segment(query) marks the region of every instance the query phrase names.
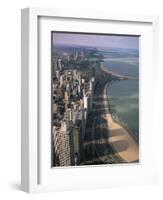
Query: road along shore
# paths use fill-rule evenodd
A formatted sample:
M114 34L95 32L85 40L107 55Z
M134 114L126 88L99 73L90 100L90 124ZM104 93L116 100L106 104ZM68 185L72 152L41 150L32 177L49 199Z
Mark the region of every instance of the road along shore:
M107 120L107 124L109 131L109 137L108 141L111 146L116 153L125 161L123 162L131 163L140 161L139 160L139 147L137 143L130 133L123 127L119 124L113 120L112 116L109 111L109 100L108 95L107 93L110 82L108 82L105 86L104 88L103 101L106 112L105 119Z

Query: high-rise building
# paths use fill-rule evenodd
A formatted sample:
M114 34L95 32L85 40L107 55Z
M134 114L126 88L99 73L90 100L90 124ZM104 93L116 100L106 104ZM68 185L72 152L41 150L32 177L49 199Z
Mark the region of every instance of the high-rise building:
M81 77L80 73L78 73L78 78L79 84L81 87Z
M62 65L61 61L63 60L59 59L58 60L58 70L61 71L62 69Z
M70 130L69 130L66 122L62 121L61 123L61 127L58 127L60 128L54 126L53 129L53 135L54 147L54 151L56 159L55 164L56 162L56 166L70 166L72 162L70 148L70 139L69 135Z
M69 107L69 109L66 109L66 118L68 121L72 121L73 117L72 114L73 116L72 111Z
M60 75L60 80L59 78L60 86L64 85L63 84L63 75Z
M54 103L53 106L53 114L57 114L57 106L58 108L57 104Z
M59 81L60 75L60 74L59 70L56 70L56 76Z
M77 120L74 127L73 128L72 132L73 136L73 145L74 143L73 147L73 151L74 165L79 165L80 163L80 157L81 151L80 153L81 149L81 146L80 148L81 144L81 140L80 136L81 138L82 128L82 124L80 120Z
M83 100L84 109L87 109L88 107L88 96L85 94L84 93Z
M67 91L65 91L64 96L64 100L67 101L69 100L69 96Z

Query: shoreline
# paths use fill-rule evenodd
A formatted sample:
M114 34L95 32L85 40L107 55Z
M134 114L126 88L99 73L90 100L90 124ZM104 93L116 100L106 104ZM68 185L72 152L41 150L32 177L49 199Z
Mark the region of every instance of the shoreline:
M138 145L139 143L139 137L135 135L131 129L127 126L126 126L123 124L124 122L118 119L120 118L117 118L116 120L116 116L115 118L113 113L112 116L113 121L115 121L117 123L125 129L126 129L126 131L130 133L130 134L137 143ZM102 63L101 62L100 68L102 71L110 75L112 72ZM108 106L110 109L110 105L108 102Z
M132 136L135 141L135 143L136 141L139 146L139 137L137 136L136 135L129 127L122 123L124 122L117 117L117 120L116 118L113 113L112 116L113 121L117 123L121 126Z
M115 152L116 153L124 160L124 162L132 163L135 162L139 162L139 151L138 142L133 136L133 132L132 135L130 131L129 131L119 123L112 118L114 117L110 114L109 109L109 100L105 101L104 99L104 105L107 111L105 117L106 115L105 119L107 120L107 123L109 131L109 137L108 141L111 146ZM106 92L108 87L109 87L110 82L106 83L106 84L104 88L104 98L108 99L108 96ZM104 71L104 65L102 71L103 71L110 74L109 70L106 67Z

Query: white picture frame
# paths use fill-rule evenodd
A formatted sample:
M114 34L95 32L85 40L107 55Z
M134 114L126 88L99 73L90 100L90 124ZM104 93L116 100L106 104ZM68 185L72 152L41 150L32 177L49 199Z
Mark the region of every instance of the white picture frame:
M21 84L22 100L21 153L21 184L22 190L27 192L48 191L55 191L76 189L103 188L118 186L152 184L158 183L158 156L156 152L157 141L153 144L153 138L158 136L159 132L156 121L153 116L154 112L153 106L150 111L152 115L149 115L148 106L157 100L157 90L153 90L153 96L149 100L150 95L147 88L156 86L157 82L158 56L158 16L142 16L123 14L108 13L102 12L87 12L72 10L57 10L48 8L27 8L22 9L21 34L22 48L21 50L22 80ZM50 102L47 98L39 99L48 87L47 81L50 80L50 68L42 68L42 63L50 65L49 55L50 49L46 42L47 31L54 30L56 26L59 31L75 31L75 23L77 23L79 32L100 32L97 28L98 25L105 23L108 27L112 25L112 33L141 35L145 38L141 41L141 52L140 56L141 70L141 93L142 99L140 107L141 107L141 134L140 163L137 165L122 165L115 166L76 167L57 169L52 169L49 165L50 157L48 147L49 140L45 138L45 131L42 135L42 129L48 132L49 128L46 129L50 123L47 109L40 110L47 103L50 107ZM82 23L87 23L87 31L83 31ZM101 32L110 33L108 29L104 30L101 25ZM42 121L42 115L47 116L47 122ZM39 56L43 54L46 59L40 60ZM153 78L156 82L151 85L150 79ZM149 130L149 126L148 120L153 121ZM44 47L47 51L47 53L40 49ZM146 105L145 103L148 98L149 101ZM44 83L47 87L43 89ZM148 65L148 69L143 67ZM66 25L67 21L71 24ZM148 152L150 149L150 157ZM96 27L93 27L93 23ZM152 149L150 148L152 143ZM40 32L42 33L40 37ZM42 123L40 124L40 119Z

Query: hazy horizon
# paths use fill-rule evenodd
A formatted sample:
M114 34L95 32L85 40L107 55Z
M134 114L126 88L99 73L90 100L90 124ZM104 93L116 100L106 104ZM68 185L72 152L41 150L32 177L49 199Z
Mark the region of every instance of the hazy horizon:
M139 36L130 36L114 35L110 35L88 34L82 33L84 34L74 33L64 33L54 32L53 31L52 36L53 45L63 45L86 46L92 47L111 48L116 48L131 49L138 50L139 48Z

